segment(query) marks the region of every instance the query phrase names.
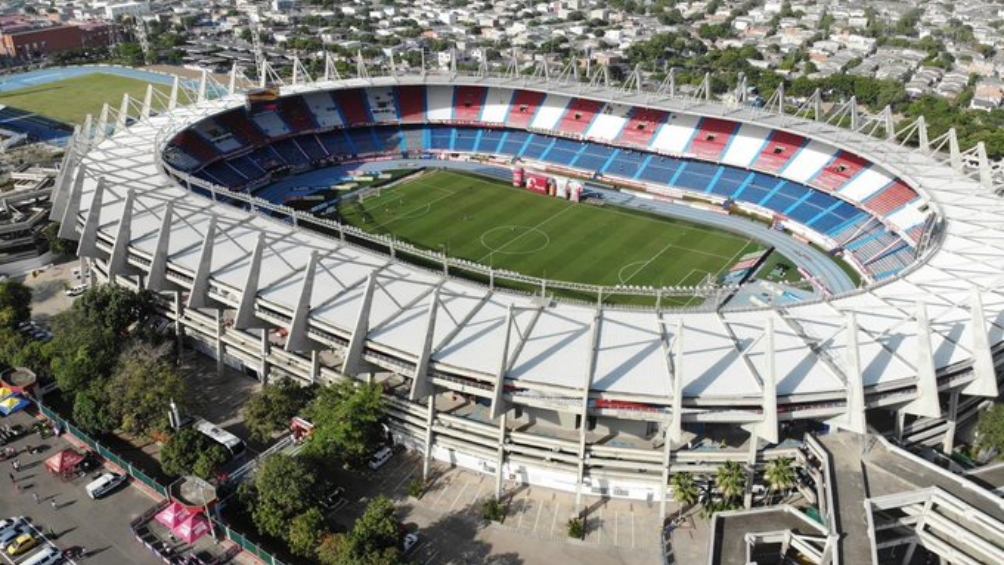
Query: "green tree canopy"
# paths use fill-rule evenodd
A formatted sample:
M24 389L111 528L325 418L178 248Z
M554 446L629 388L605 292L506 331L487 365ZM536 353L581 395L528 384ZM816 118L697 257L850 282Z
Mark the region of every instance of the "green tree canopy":
M227 461L227 454L223 447L215 443L194 428L184 428L173 435L165 444L160 453L162 470L166 473L173 476L182 476L192 474L208 480L213 477L217 469Z
M351 381L341 381L319 390L317 396L307 409L307 416L315 426L310 441L306 447L307 452L313 455L342 461L351 466L361 466L366 460L375 445L379 443L381 435L380 423L382 418L382 393L379 385L358 384Z
M298 457L277 454L268 458L256 473L253 485L254 495L250 501L252 519L260 533L282 539L286 539L290 533L291 520L308 509L313 498L316 478L305 461Z
M15 329L19 324L30 320L31 314L31 289L20 282L10 279L0 282L0 328Z
M318 557L324 563L333 563L339 565L394 565L401 562L401 551L402 535L399 522L395 515L395 509L392 502L381 495L370 502L363 516L357 520L351 532L344 536L332 536L324 539L318 549Z
M274 384L267 384L250 398L244 408L245 423L249 430L252 438L262 442L266 441L278 432L288 428L290 419L300 413L305 407L312 397L315 389L311 387L303 387L289 379L283 379Z
M315 507L312 507L306 511L298 515L291 521L288 536L288 542L290 550L293 554L302 557L310 557L316 555L321 539L328 532L322 512Z
M977 430L977 440L980 447L987 449L995 449L1000 453L1004 453L1004 404L996 404L981 414L978 421Z
M181 377L172 363L166 359L166 348L156 348L141 343L132 346L121 355L114 373L106 385L111 411L119 422L119 427L130 434L149 435L156 432L166 432L170 429L168 413L171 400L182 406L186 403L189 393L187 384Z

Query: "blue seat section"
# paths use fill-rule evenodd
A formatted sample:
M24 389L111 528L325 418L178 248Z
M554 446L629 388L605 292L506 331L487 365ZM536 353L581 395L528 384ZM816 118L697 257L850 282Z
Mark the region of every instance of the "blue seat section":
M720 167L718 177L715 183L711 187L710 193L722 196L726 198L732 198L749 176L750 174L748 171L726 167Z
M404 133L400 130L396 128L373 128L372 131L375 138L377 145L382 147L386 151L403 151L407 149L404 145Z
M466 128L458 128L455 133L453 150L460 152L470 152L474 151L478 130Z
M793 183L784 183L774 191L765 199L761 201L761 205L776 212L783 213L800 199L806 193L806 187Z
M593 171L598 171L607 161L615 148L594 144L588 144L584 151L580 153L577 159L572 164L577 168Z
M430 130L430 149L449 150L451 146L451 141L453 128L448 127L434 126L429 128Z
M529 159L540 159L544 152L548 149L552 142L552 138L540 135L532 134L528 145L520 156Z
M639 179L645 181L657 183L668 184L681 164L680 160L662 156L653 156L651 160L642 169L639 174Z
M684 188L701 192L705 191L715 176L719 166L713 164L696 161L687 161L681 172L676 176L675 185Z
M498 152L503 155L514 156L518 155L530 135L528 133L520 131L510 131L502 142Z
M737 200L745 201L758 204L768 196L781 181L778 178L755 172L753 178L748 182L744 184L741 188L733 197Z
M300 149L290 138L273 142L272 146L279 154L285 163L291 166L302 165L309 163L306 155Z
M249 154L238 157L229 160L230 164L237 170L242 173L245 177L252 179L259 178L265 174L265 171Z
M544 160L559 165L570 166L573 161L582 147L583 143L566 139L558 139L547 154Z
M317 161L326 157L326 153L319 143L316 137L312 135L306 135L296 138L297 142L312 162Z
M621 149L618 154L607 168L605 174L626 178L633 178L646 159L646 154L631 150Z
M318 137L327 150L329 154L337 156L340 155L351 155L355 153L354 149L350 143L344 130L335 130L317 135Z
M242 176L225 161L218 161L206 167L205 171L213 178L212 182L231 188L239 187L247 182L247 179Z
M504 131L500 130L483 130L481 137L475 149L477 152L486 153L503 153L498 150L498 146L502 139Z
M372 128L357 128L348 130L349 139L351 144L359 155L381 152L385 149L381 146L378 141L374 136L372 132Z

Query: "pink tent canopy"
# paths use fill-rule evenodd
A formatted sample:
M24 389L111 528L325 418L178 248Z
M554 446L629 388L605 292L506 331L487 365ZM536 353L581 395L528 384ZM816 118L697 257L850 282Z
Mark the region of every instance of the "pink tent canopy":
M161 511L155 516L155 520L159 523L172 530L192 515L191 511L181 504L173 500L168 506Z
M190 515L176 527L173 530L174 536L190 544L195 542L203 536L210 532L210 528L207 519L200 513Z

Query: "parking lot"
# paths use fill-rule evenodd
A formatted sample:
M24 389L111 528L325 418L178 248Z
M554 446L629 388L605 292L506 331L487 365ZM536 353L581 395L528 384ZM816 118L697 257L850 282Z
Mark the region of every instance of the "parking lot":
M50 438L42 441L37 434L31 434L8 444L19 450L20 472L13 472L9 461L4 461L0 483L0 508L3 514L0 519L12 516L26 516L39 533L43 534L62 550L74 547L86 548L88 555L76 562L101 564L116 563L155 564L160 562L134 539L129 526L130 521L152 506L156 502L132 485L120 489L102 499L92 501L84 491L84 486L93 479L90 475L66 482L47 471L44 465L44 460L70 445L64 438ZM1 419L3 425L19 424L29 429L34 420L23 412ZM23 561L37 550L32 550L14 559L2 556L8 564ZM28 446L45 445L44 450L34 455L23 451ZM10 482L12 473L16 483Z
M440 464L433 464L434 482L419 501L407 496L409 483L421 476L421 457L413 452L400 451L377 472L347 473L334 479L348 489L345 499L336 505L332 517L342 527L349 528L373 496L382 494L397 502L404 524L420 533L420 543L409 556L412 562L424 564L480 562L533 564L574 561L580 563L655 563L658 557L660 524L657 505L629 500L586 498L589 514L587 534L583 542L567 538L566 522L574 512L574 494L544 488L505 484L509 502L504 523L484 527L481 517L482 503L494 495L494 477Z

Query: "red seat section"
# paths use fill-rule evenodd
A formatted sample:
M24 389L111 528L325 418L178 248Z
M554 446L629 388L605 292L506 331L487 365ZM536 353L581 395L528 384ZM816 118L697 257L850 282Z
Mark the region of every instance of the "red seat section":
M720 158L739 125L735 122L712 118L702 118L698 130L690 145L689 151L699 158L716 161Z
M917 193L902 181L897 179L876 195L865 202L865 207L869 210L880 216L884 216L913 200L917 197Z
M773 131L768 142L761 152L753 166L753 168L770 172L778 172L783 169L805 143L805 138L794 134L782 131Z
M810 183L815 186L826 190L835 191L844 186L847 182L870 164L868 161L857 155L851 154L841 150L834 159L822 169Z
M188 130L184 130L175 137L173 144L187 154L196 159L203 162L207 162L212 160L217 156L217 152L211 144L201 136L193 131Z
M309 108L301 96L279 98L279 108L281 116L294 132L302 132L312 130L317 128L316 122Z
M332 93L334 99L341 111L344 119L349 126L360 125L370 123L371 121L365 94L362 89L351 89L347 90L337 90Z
M476 86L457 86L454 91L454 120L464 122L475 122L479 121L484 103L487 93L487 88Z
M644 147L649 145L659 128L667 120L668 112L652 109L635 107L630 110L629 121L620 133L618 141Z
M570 133L581 134L585 132L604 105L604 102L576 98L571 101L557 127L557 131L564 133Z
M258 146L266 141L266 137L252 122L244 109L238 109L221 114L216 118L217 122L232 134L246 144Z
M525 128L530 125L540 106L546 97L545 93L533 91L527 91L519 90L514 93L507 118L506 123L508 126L518 128Z
M400 119L404 123L424 123L426 119L426 90L424 86L402 86L396 88L396 97Z

